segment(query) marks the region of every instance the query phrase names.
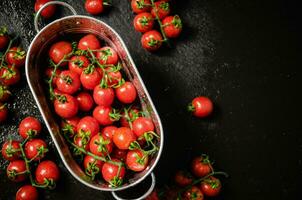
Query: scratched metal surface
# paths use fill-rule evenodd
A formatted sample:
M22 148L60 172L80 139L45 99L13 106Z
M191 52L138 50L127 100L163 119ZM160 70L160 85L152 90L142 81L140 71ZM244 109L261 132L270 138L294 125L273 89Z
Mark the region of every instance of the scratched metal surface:
M142 76L162 119L165 132L165 148L161 159L155 171L157 176L159 188L168 183L176 169L186 167L189 160L199 152L209 153L215 160L215 166L228 172L232 176L224 182L224 190L219 199L247 200L252 199L299 199L301 192L299 187L302 176L302 166L301 155L302 151L301 120L301 69L301 15L297 0L288 1L230 0L214 0L210 1L200 0L175 1L174 9L181 17L185 23L183 35L174 43L173 49L165 49L155 54L150 54L142 49L139 42L140 34L135 32L132 26L133 15L130 10L129 1L113 0L114 7L104 14L97 17L112 26L123 38ZM7 25L9 30L21 36L23 46L27 49L35 34L33 23L33 0L0 0L0 25ZM26 115L40 116L25 80L25 76L22 76L22 82L16 87L12 89L14 96L9 106L11 113L8 123L0 126L0 145L9 135L18 138L16 126ZM96 192L79 184L64 168L56 153L51 156L58 162L62 172L62 178L55 191L40 192L41 199L72 199L77 200L112 199L111 194ZM207 95L214 100L216 107L215 113L209 120L196 120L186 113L185 106L194 96L202 94ZM7 200L14 199L15 191L22 185L9 182L5 175L5 167L7 163L0 159L0 199ZM87 15L83 8L83 1L66 0L81 14ZM48 134L45 129L44 136L55 151ZM57 16L67 14L66 10Z

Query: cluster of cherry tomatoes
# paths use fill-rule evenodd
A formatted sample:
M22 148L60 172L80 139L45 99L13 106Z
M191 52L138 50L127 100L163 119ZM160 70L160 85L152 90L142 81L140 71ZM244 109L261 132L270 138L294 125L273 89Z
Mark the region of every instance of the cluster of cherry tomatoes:
M133 83L124 79L121 65L118 54L113 48L102 44L98 37L92 34L86 34L77 42L59 41L51 45L49 51L50 65L45 72L48 82L48 86L55 113L62 118L61 128L66 140L83 167L87 175L94 179L96 178L105 180L112 187L117 187L121 185L127 170L130 173L139 172L145 170L151 157L158 151L157 143L158 141L158 136L155 132L155 127L152 120L147 113L142 111L137 96L137 92Z
M133 24L136 31L143 33L141 40L141 43L144 48L149 51L156 51L161 47L163 42L168 42L168 38L177 38L180 34L182 30L182 23L180 17L177 15L173 15L175 16L170 15L171 11L169 0L157 0L155 3L155 0L131 0L131 5L133 12L137 14L134 19ZM154 29L157 21L159 28L160 32Z
M5 142L2 147L2 157L10 162L7 167L6 172L9 179L15 182L23 182L27 179L29 179L31 184L25 185L18 190L16 194L16 200L38 200L38 192L36 188L44 188L53 189L60 176L59 168L53 161L49 160L43 160L48 152L47 145L45 141L36 137L41 133L42 126L40 122L36 118L32 117L25 117L19 125L19 134L24 141L21 141L10 139ZM34 177L32 171L35 170Z
M20 80L20 73L19 69L23 67L25 62L26 52L20 47L16 46L12 46L15 40L16 39L11 39L7 33L6 27L0 27L0 123L4 122L7 118L8 114L8 110L6 104L12 94L9 90L9 86L17 84Z

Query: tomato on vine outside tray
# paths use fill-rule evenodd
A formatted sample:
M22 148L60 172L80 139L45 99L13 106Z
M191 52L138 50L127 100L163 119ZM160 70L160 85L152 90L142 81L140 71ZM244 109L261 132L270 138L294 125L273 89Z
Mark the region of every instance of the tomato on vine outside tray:
M93 15L97 15L103 12L104 8L103 4L103 0L86 0L85 4L85 8L87 12Z
M31 185L25 185L21 187L20 187L16 194L16 199L14 200L38 200L38 192L36 188Z
M183 187L190 185L193 181L193 177L192 176L189 172L183 171L177 171L174 178L175 183L180 186Z
M48 53L51 60L56 64L60 63L62 60L62 63L59 65L61 66L65 66L69 63L66 61L65 60L63 63L63 59L67 59L72 51L72 46L70 42L65 41L61 41L54 43L50 48L49 53Z
M89 49L92 50L96 50L101 48L101 45L99 41L96 36L92 34L88 34L81 38L78 44L78 49L81 50L85 50Z
M203 177L207 175L212 172L212 168L211 163L208 157L209 156L203 155L198 157L197 157L193 159L191 166L192 172L195 176L199 177Z
M194 186L192 186L192 187L185 191L183 195L183 200L202 200L204 199L204 195L203 194L198 187Z
M108 155L112 152L113 148L113 143L110 138L103 137L102 135L95 135L95 136L91 138L89 145L90 152L91 152L95 155L99 156L104 157Z
M128 151L126 158L126 164L129 169L133 171L138 172L145 170L148 164L149 157L143 151L139 149L134 149L136 150L132 150Z
M151 5L151 1L149 0L132 0L131 3L131 5L133 12L138 14L143 12L147 12L150 11L152 6Z
M75 97L72 96L68 94L64 94L55 99L54 104L55 112L60 116L64 118L71 118L75 116L77 114L78 110L78 103Z
M39 135L42 129L42 127L40 121L34 117L26 117L20 122L19 127L19 133L22 138L25 139L28 137L31 137Z
M194 116L202 118L205 117L209 116L213 111L213 104L211 100L207 97L201 96L194 98L190 104L188 106L188 111L192 112Z
M100 85L97 85L94 89L93 94L93 98L96 104L102 106L111 106L112 102L113 103L115 96L114 90L111 88L110 87L104 88Z
M94 105L94 101L91 95L87 92L81 92L76 96L77 102L78 100L79 110L82 111L87 112L91 110L92 109Z
M3 158L9 161L17 160L21 156L20 147L20 142L15 140L9 140L5 142L2 147L2 154Z
M14 47L10 48L6 55L6 60L8 64L14 66L18 68L22 66L24 66L26 57L26 52L20 47Z
M20 80L21 77L20 72L16 67L9 65L9 66L1 68L0 71L0 82L5 85L8 86L17 84Z
M7 168L6 172L9 179L15 182L20 182L24 181L27 177L27 172L26 165L24 160L13 160L15 161L11 161L7 167Z
M220 193L222 186L220 180L212 176L210 176L210 177L206 179L201 183L200 188L204 195L211 197L219 196L217 195Z
M77 73L79 75L81 75L84 69L87 68L90 63L89 59L87 57L83 56L72 56L70 60L69 61L68 65L69 69L70 70Z
M102 168L102 175L105 181L106 181L111 185L115 187L116 187L120 186L123 182L123 179L126 173L126 170L124 166L122 166L123 164L120 160L116 159L112 159L112 161L120 164L121 166L116 165L108 162L104 163L104 164Z
M55 5L51 5L47 7L41 12L41 16L43 16L45 18L49 18L53 16L56 10L56 6ZM34 7L35 12L38 12L41 7L52 0L36 0Z
M116 65L118 62L118 57L117 52L112 48L107 46L100 49L96 52L96 57L101 65Z
M149 51L155 51L159 49L161 47L163 39L161 33L155 30L151 30L143 34L141 39L141 43L144 49L148 50Z
M135 30L142 33L152 30L154 25L154 19L152 15L152 14L146 12L138 14L134 19L133 22Z
M137 96L137 92L135 87L132 82L127 81L115 89L116 96L118 100L122 103L126 104L130 104L134 102Z
M178 15L174 15L176 16L168 16L163 19L162 23L165 34L168 38L175 38L179 37L180 34L182 30L182 24L181 20Z
M8 109L7 108L5 103L4 105L1 101L0 104L0 123L4 122L5 121L6 121L8 113Z
M0 50L4 49L8 44L10 39L9 38L7 34L7 28L3 26L1 26L0 29Z
M57 89L64 93L69 94L73 94L79 90L81 85L80 80L80 79L79 75L75 72L69 70L65 70L61 72L56 81L56 83Z
M36 180L38 184L45 184L46 182L50 182L50 187L53 187L56 181L58 181L60 177L60 172L58 167L57 164L52 161L48 160L46 160L41 162L40 162L37 167L35 173Z
M117 148L122 149L120 150L125 150L129 149L130 146L132 142L136 141L136 137L135 135L130 128L126 127L121 127L116 130L114 135L113 136L113 141Z
M26 142L24 150L26 156L28 160L34 159L32 160L38 161L45 157L45 154L48 152L47 145L42 139L38 139L34 138L36 139L32 139Z
M151 13L153 16L154 17L158 16L160 20L161 19L162 19L169 15L170 13L171 12L169 3L165 1L158 1L154 3L154 7L152 8ZM157 16L156 14L157 11Z

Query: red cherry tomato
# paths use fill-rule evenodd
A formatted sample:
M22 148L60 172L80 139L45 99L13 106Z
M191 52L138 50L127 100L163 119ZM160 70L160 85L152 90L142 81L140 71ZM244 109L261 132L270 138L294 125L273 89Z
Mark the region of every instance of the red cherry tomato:
M1 27L0 28L0 50L4 49L8 44L9 42L9 37L7 35L7 28L3 26Z
M158 195L156 191L154 191L144 200L159 200L159 199Z
M20 148L20 142L18 141L13 140L9 140L4 143L2 147L2 154L3 158L9 161L17 160L21 155Z
M152 15L150 13L144 12L139 14L135 17L133 22L135 30L142 33L152 30L154 25L154 19Z
M138 118L133 122L132 127L133 131L137 137L141 137L144 133L149 132L154 132L154 125L151 119L149 118L144 117L140 117Z
M136 88L135 87L132 83L127 81L119 87L115 89L116 95L119 101L125 104L129 104L134 102L137 96Z
M194 186L193 186L186 191L185 192L183 195L183 198L181 199L186 200L203 200L204 198L203 194L198 187Z
M8 86L17 84L20 80L20 71L16 68L10 65L6 67L8 68L1 68L0 71L0 82L5 85Z
M26 52L20 47L12 47L12 49L11 47L6 55L6 60L9 65L13 65L18 68L24 65L26 57Z
M113 157L118 159L122 161L125 161L126 159L127 154L128 150L123 150L116 148L115 147L112 153L112 155Z
M189 185L193 182L193 178L192 177L188 172L182 171L177 171L175 175L174 180L176 184L182 187L185 187Z
M93 15L97 15L103 12L104 8L103 4L103 0L86 0L85 4L85 8L87 12Z
M92 108L94 104L94 102L92 96L87 92L82 92L78 94L76 98L78 102L79 106L79 110L86 112L92 109Z
M92 50L96 50L100 48L101 47L100 43L98 39L95 35L91 34L89 34L81 38L78 44L78 49L82 50L86 50L88 49Z
M8 166L6 171L9 179L15 182L20 182L24 181L27 177L26 169L26 165L24 160L13 160L15 161L11 161Z
M46 161L42 161L37 167L35 173L36 180L38 184L42 184L45 183L46 180L51 180L55 182L59 180L60 174L60 172L58 167L55 162L48 160L44 160Z
M136 136L135 135L130 128L126 127L121 127L116 130L114 135L113 136L113 141L117 148L124 150L130 149L129 148L132 142L134 142L136 140Z
M79 75L75 72L69 70L66 70L62 71L56 81L57 89L64 93L69 94L73 94L79 90L81 85Z
M188 109L189 111L193 113L194 116L199 117L201 118L206 117L212 113L213 109L213 104L211 100L208 97L200 96L193 99L192 103L189 104Z
M141 39L141 43L144 49L148 50L149 51L155 51L159 49L161 47L163 38L162 39L162 35L159 32L155 30L151 30L143 34L142 38Z
M49 56L54 63L57 64L65 58L65 59L69 57L71 52L72 52L72 46L70 42L63 41L59 41L59 42L54 43L51 47L49 51ZM65 61L61 63L60 66L65 66L69 62Z
M86 71L85 69L82 73L80 77L81 82L83 87L88 90L92 90L98 85L99 85L102 78L102 74L100 74L94 67L93 69Z
M107 46L100 49L96 52L96 57L101 65L116 65L118 62L118 56L116 52L113 48Z
M79 117L73 117L75 118L64 119L62 120L61 125L61 129L63 132L68 134L71 138L76 134L77 130L77 126L80 120Z
M23 186L17 191L16 196L16 200L38 200L38 192L36 188L31 185L25 185Z
M119 116L115 116L111 107L101 106L96 106L93 112L93 117L98 121L100 125L105 126L110 125L115 121L119 120L119 118L114 118Z
M49 6L42 11L41 14L44 18L49 18L53 16L56 10L56 6L55 5L51 5ZM53 0L37 0L35 3L34 10L35 8L35 12L39 12L37 11L45 4Z
M94 179L94 176L99 173L100 173L102 169L103 163L102 161L98 160L93 157L89 155L87 155L84 157L84 161L83 163L85 171L85 173Z
M68 64L69 70L70 70L77 73L79 75L81 75L83 70L89 66L90 62L87 57L83 56L73 56L70 60Z
M98 134L100 130L98 122L96 119L90 116L85 116L87 117L83 117L79 122L77 126L77 133L80 134L82 132L88 133L90 136L91 137L92 137Z
M142 150L137 149L135 150L129 150L127 154L126 160L126 164L129 169L133 171L138 172L145 170L148 164L148 155L145 155Z
M108 138L112 139L114 134L117 129L117 127L113 126L107 126L103 128L102 132L102 136Z
M39 139L31 139L33 140L29 140L25 145L25 147L24 151L26 156L29 160L34 159L36 161L38 161L45 157L45 153L49 150L47 150L47 145L43 140Z
M106 181L112 185L112 186L117 187L121 185L126 172L126 170L124 166L121 166L119 170L119 166L108 162L105 162L102 168L102 175L105 181ZM112 159L112 161L118 163L122 164L122 162L120 160L116 159Z
M118 84L122 79L122 75L120 71L119 70L115 70L113 67L109 67L107 68L106 69L106 83L108 87L112 87L118 85Z
M55 73L55 77L54 75L52 82L52 86L54 87L56 86L56 82L61 72L61 70L57 69ZM49 67L49 68L46 69L45 74L48 79L48 81L51 77L54 70L54 69Z
M151 11L150 10L152 6L151 5L151 1L149 0L132 0L131 3L131 5L133 12L138 14L139 13Z
M158 1L156 2L155 3L155 7L152 8L151 13L155 18L156 16L156 11L157 13L157 14L160 20L161 19L162 19L169 15L171 10L170 11L170 6L168 2L162 1Z
M75 145L76 145L81 148L86 149L84 150L89 151L89 147L88 142L90 142L85 139L86 138L79 137L76 135L74 139L74 141Z
M219 196L217 195L220 193L222 186L220 180L212 176L211 176L205 180L201 183L200 188L204 195L211 197Z
M40 121L34 117L29 117L31 116L24 118L19 125L19 133L22 138L25 139L28 137L32 137L40 134L42 127Z
M9 91L7 86L3 85L2 86L0 82L0 102L6 102L9 98L11 96L11 92Z
M78 103L76 99L72 96L68 94L64 94L59 97L55 99L54 104L55 111L60 117L65 118L71 118L75 116L77 114L78 110Z
M113 146L113 144L110 138L107 138L100 135L95 135L90 141L89 145L90 151L91 152L96 155L104 157L108 155L112 152Z
M136 108L132 108L126 112L125 111L123 112L120 120L121 126L126 127L130 127L129 123L131 122L131 123L139 117L139 113L140 111Z
M192 172L195 176L199 177L203 177L211 173L212 169L211 163L208 157L209 156L200 156L193 159L191 166Z
M0 123L4 122L7 118L8 113L8 109L7 109L6 105L0 102Z
M163 28L163 29L165 33L168 38L177 38L180 34L182 30L182 24L181 20L178 15L174 15L176 16L171 16L165 17L162 23L164 27Z
M97 85L94 89L93 94L93 98L96 104L100 105L101 106L111 106L112 102L113 103L115 95L114 92L115 91L111 88L104 88L99 85Z

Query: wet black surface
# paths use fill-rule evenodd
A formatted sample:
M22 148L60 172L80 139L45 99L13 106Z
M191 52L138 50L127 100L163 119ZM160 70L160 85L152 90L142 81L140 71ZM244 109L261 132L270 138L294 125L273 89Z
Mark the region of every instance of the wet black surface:
M252 199L298 199L301 195L302 162L301 158L302 148L301 123L301 52L301 12L297 1L219 0L196 0L176 1L174 9L182 18L185 25L183 34L172 49L165 49L155 54L150 54L142 49L139 42L141 36L133 30L132 23L133 15L130 11L129 1L113 0L114 7L107 13L98 17L113 27L123 38L140 72L161 116L165 132L165 145L163 155L155 171L157 176L159 188L170 181L176 169L185 167L192 157L200 153L207 153L214 159L216 168L225 170L230 174L230 178L224 181L224 191L219 199L245 200ZM33 1L0 0L0 25L8 25L10 32L16 32L21 36L24 47L28 47L35 34L33 26ZM10 135L17 137L16 125L24 117L28 115L40 116L23 75L21 84L12 91L16 94L8 108L12 110L9 123L0 126L0 144ZM87 199L112 199L111 194L94 191L82 185L70 176L58 158L57 159L63 175L57 190L41 193L42 199L72 199L76 200ZM195 95L206 95L212 98L217 106L213 117L206 120L193 119L185 110L186 105ZM4 173L5 162L0 158L0 200L14 199L14 194L20 185L9 182ZM82 1L67 0L81 14L85 14ZM45 134L49 141L49 136L45 130Z

